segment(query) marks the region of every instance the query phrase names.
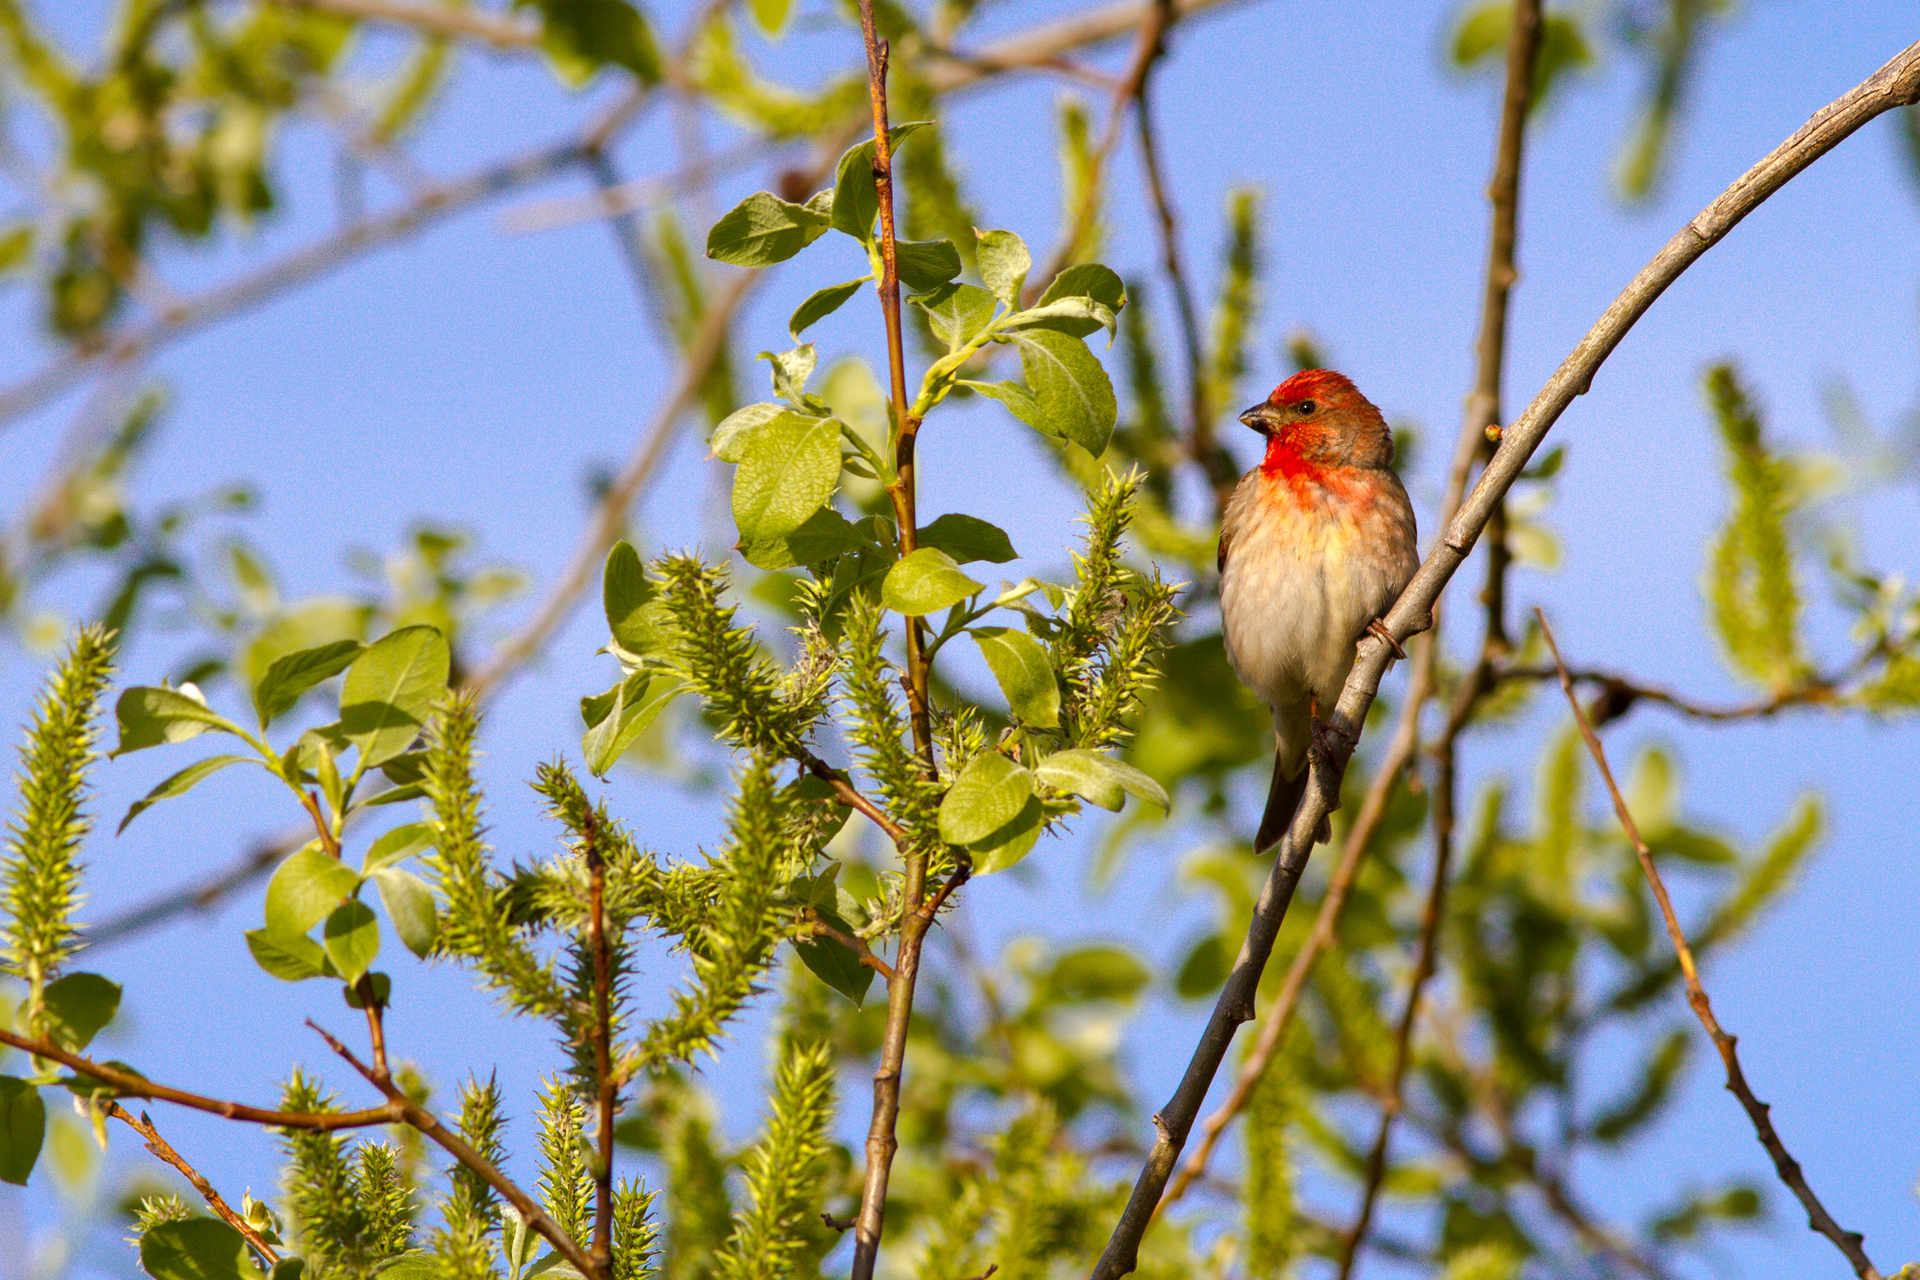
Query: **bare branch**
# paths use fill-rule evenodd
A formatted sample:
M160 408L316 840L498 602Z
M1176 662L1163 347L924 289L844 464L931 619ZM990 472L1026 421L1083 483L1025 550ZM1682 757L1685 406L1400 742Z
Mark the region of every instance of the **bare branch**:
M1796 1195L1809 1214L1809 1229L1827 1237L1849 1262L1861 1280L1882 1280L1862 1247L1863 1235L1840 1228L1808 1185L1801 1168L1782 1143L1769 1118L1769 1105L1758 1101L1746 1081L1737 1056L1736 1038L1720 1027L1698 975L1694 957L1647 844L1641 836L1608 763L1604 749L1576 695L1554 637L1542 611L1535 609L1560 674L1560 682L1582 737L1609 792L1617 818L1633 846L1642 869L1657 902L1684 979L1688 1003L1710 1037L1724 1064L1727 1089L1734 1094L1746 1111L1762 1146L1773 1160L1779 1179Z
M1830 104L1680 230L1607 309L1510 428L1474 488L1384 622L1394 638L1403 640L1429 625L1432 608L1525 465L1565 409L1583 392L1613 349L1668 285L1769 196L1868 121L1895 107L1920 100L1920 43L1914 44L1855 89ZM1345 741L1326 760L1314 760L1310 784L1256 904L1248 934L1174 1098L1156 1117L1157 1139L1106 1250L1092 1273L1098 1280L1110 1280L1135 1269L1141 1237L1238 1025L1251 1017L1254 991L1311 850L1314 831L1336 802L1342 775L1375 696L1392 652L1384 639L1367 636L1331 721Z
M299 1113L260 1108L206 1097L156 1083L123 1068L103 1064L74 1053L45 1038L26 1036L0 1029L0 1043L61 1064L111 1087L117 1097L130 1097L164 1101L227 1118L245 1122L306 1131L328 1132L401 1122L402 1114L392 1105L358 1111L334 1113Z
M234 1211L207 1179L196 1170L162 1137L144 1112L137 1118L116 1102L108 1100L100 1107L104 1113L123 1122L144 1138L147 1150L182 1174L218 1217L234 1229L270 1268L279 1262L280 1256L241 1215Z
M540 29L530 24L503 21L476 10L408 2L404 0L274 0L290 8L310 9L349 17L372 20L405 27L430 34L471 38L504 51L537 48L541 38Z

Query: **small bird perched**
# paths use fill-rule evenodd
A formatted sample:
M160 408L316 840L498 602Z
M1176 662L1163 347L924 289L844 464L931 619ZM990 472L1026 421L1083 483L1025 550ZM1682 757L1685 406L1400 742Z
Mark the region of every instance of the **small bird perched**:
M1306 787L1309 745L1322 727L1318 715L1334 706L1356 658L1357 640L1372 631L1401 652L1379 619L1410 581L1418 566L1415 516L1404 487L1392 467L1395 444L1382 414L1344 376L1331 370L1311 369L1292 376L1239 419L1268 439L1264 460L1239 481L1226 507L1218 550L1225 649L1238 675L1273 711L1278 749L1269 797L1254 848L1264 852L1287 830ZM1328 839L1324 825L1315 839Z

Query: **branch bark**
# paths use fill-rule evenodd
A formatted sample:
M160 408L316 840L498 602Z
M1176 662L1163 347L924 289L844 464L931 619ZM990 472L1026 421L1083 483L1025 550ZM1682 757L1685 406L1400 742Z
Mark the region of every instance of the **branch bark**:
M1634 847L1638 861L1656 899L1685 982L1687 1001L1721 1056L1726 1075L1726 1088L1736 1096L1750 1119L1760 1143L1772 1159L1781 1182L1789 1188L1808 1212L1810 1229L1828 1238L1847 1259L1860 1280L1882 1280L1863 1248L1863 1234L1842 1230L1811 1189L1801 1168L1784 1145L1770 1121L1769 1105L1758 1100L1746 1081L1737 1055L1736 1038L1720 1027L1698 975L1695 960L1649 848L1639 832L1610 767L1602 745L1576 695L1556 641L1542 611L1535 608L1560 676L1560 683L1587 748L1605 784L1621 827Z
M542 33L534 25L504 21L473 10L391 0L274 0L285 7L313 10L400 26L433 35L456 36L476 40L500 50L522 50L538 47Z
M1633 279L1556 370L1525 411L1506 431L1482 475L1385 621L1392 638L1401 642L1429 624L1431 610L1538 445L1638 319L1673 281L1768 197L1868 121L1898 106L1920 101L1920 42L1907 48L1862 84L1828 105L1685 225ZM1313 832L1337 801L1341 778L1392 654L1387 642L1368 635L1332 717L1342 744L1324 761L1313 761L1311 782L1260 896L1246 938L1175 1096L1155 1118L1157 1138L1107 1248L1091 1274L1098 1280L1129 1274L1137 1265L1138 1245L1201 1105L1239 1024L1250 1019L1256 985L1310 853Z
M212 1211L236 1231L270 1268L278 1263L281 1257L242 1216L235 1212L208 1180L195 1169L162 1137L144 1112L137 1118L117 1103L109 1100L101 1108L104 1113L125 1123L145 1140L146 1149L157 1158L176 1169L202 1197Z

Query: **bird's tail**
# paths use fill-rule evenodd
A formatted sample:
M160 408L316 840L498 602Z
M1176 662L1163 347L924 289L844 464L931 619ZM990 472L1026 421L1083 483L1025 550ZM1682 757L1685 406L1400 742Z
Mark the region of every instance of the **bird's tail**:
M1266 807L1254 843L1255 855L1267 852L1278 844L1289 828L1311 777L1311 771L1304 762L1296 775L1291 778L1286 777L1283 765L1284 754L1277 754ZM1330 820L1324 816L1314 835L1314 843L1326 843L1330 838Z
M1311 771L1303 766L1292 779L1285 776L1284 753L1277 753L1266 807L1254 843L1255 855L1264 853L1278 843L1290 825L1305 790Z

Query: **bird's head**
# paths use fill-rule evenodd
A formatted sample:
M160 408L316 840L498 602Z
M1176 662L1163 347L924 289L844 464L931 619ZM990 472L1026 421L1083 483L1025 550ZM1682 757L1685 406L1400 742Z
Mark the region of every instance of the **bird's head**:
M1240 422L1267 437L1269 461L1286 456L1319 466L1382 468L1390 465L1394 454L1391 433L1379 410L1342 374L1328 369L1311 369L1293 375L1274 390L1268 399L1240 414Z

